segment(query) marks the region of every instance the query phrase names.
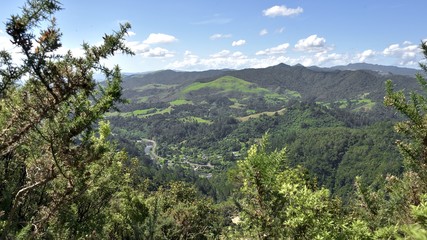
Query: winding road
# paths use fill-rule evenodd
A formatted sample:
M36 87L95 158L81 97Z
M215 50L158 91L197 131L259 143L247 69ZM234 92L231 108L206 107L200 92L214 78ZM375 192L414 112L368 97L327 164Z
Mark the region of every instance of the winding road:
M157 144L157 142L151 139L142 139L139 141L144 142L147 144L145 148L145 153L150 156L152 160L159 161L164 161L164 158L163 158L156 154ZM206 167L212 169L214 168L214 164L213 166L209 161L207 164L201 164L193 163L187 160L186 160L183 162L182 163L190 165L194 170L197 170L203 167Z
M153 160L163 160L163 158L157 155L156 152L157 146L157 142L153 140L149 139L142 139L140 140L146 143L150 143L151 144L151 148L150 149L148 145L145 149L146 151L144 152L148 153ZM149 148L148 150L147 152L147 148Z

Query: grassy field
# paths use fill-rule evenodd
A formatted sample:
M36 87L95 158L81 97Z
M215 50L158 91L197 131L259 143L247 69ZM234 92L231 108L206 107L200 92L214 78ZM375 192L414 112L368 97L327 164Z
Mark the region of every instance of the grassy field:
M239 99L234 98L230 98L228 99L234 103L234 104L228 107L235 109L242 109L246 106L245 104L241 104L238 100Z
M362 99L357 101L357 104L362 105L358 107L353 110L354 111L368 111L372 109L376 104L375 102L370 99Z
M212 121L208 120L198 117L193 116L189 116L187 117L178 119L183 122L194 122L208 124L212 124Z
M234 91L242 92L246 93L265 94L270 93L270 90L263 88L258 87L257 85L238 78L233 77L229 76L225 76L209 82L205 83L197 82L190 85L181 91L182 95L205 88L209 88L221 90L225 92Z
M333 106L343 109L349 108L353 111L370 111L376 104L374 101L369 98L368 99L369 93L363 93L365 94L360 94L357 98L353 99L344 99L336 101L332 103L320 102L315 102L318 104L325 106L329 108Z
M132 112L134 116L135 115L145 115L151 112L155 112L158 110L155 108L150 108L148 109L144 109L136 110Z
M262 112L254 114L253 114L243 117L236 118L240 121L243 122L250 120L249 119L259 118L262 115L272 116L277 113L278 114L283 115L285 113L286 109L284 108L277 111L271 112Z
M193 104L193 102L185 99L179 99L175 100L168 103L172 106L175 106L187 104Z
M172 107L170 105L168 108L164 109L151 108L147 109L141 109L130 112L109 112L104 115L107 117L113 117L117 116L124 117L130 117L135 116L140 118L144 118L155 115L160 114L170 113L172 111Z
M170 105L168 108L159 110L158 108L157 111L152 113L148 113L143 115L138 115L139 118L144 118L149 117L154 115L163 114L169 114L173 109Z

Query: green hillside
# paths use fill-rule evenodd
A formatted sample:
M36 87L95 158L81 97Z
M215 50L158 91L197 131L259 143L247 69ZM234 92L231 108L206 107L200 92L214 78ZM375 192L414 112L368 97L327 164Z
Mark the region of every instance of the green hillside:
M181 92L184 95L188 93L198 91L204 89L214 89L219 91L228 92L233 91L247 93L262 94L266 94L271 92L267 89L258 87L257 85L235 77L229 76L224 76L213 81L202 83L204 82L196 82L183 89Z
M320 185L326 186L335 194L346 198L351 190L354 177L358 175L365 176L365 183L372 183L377 174L400 173L400 161L397 157L397 152L393 150L393 142L384 143L390 135L391 127L387 131L381 128L381 124L370 127L384 116L376 112L383 105L371 98L373 92L378 90L365 87L362 93L345 96L340 93L334 93L338 98L320 98L324 101L313 101L318 98L307 98L307 90L300 92L291 89L301 82L308 82L308 79L295 80L289 89L285 84L291 76L285 76L282 83L277 76L269 77L263 74L267 69L234 71L242 77L235 77L228 75L217 78L200 79L190 84L179 85L151 84L134 89L140 93L132 96L138 98L147 98L142 104L134 102L122 107L120 114L109 114L109 119L116 127L113 131L128 139L137 139L139 135L157 140L159 154L173 166L194 170L200 177L215 176L234 165L237 157L245 154L249 145L262 136L266 132L270 132L273 146L278 149L288 147L290 161L294 164L300 164L310 171L310 175L317 178ZM300 67L290 68L280 66L268 69L284 77L286 72L291 75L298 71L310 71L310 75L317 73ZM345 72L345 77L351 81L343 85L347 86L359 76L366 76L369 72L357 73ZM358 149L368 149L369 157L356 154ZM361 167L353 171L345 170L350 165L357 163ZM371 162L379 163L378 167L364 170L362 166L369 166ZM276 79L277 83L262 84L262 79ZM340 73L333 73L332 78L335 82ZM216 167L198 168L209 163ZM325 95L326 89L319 89L318 94ZM374 144L364 139L373 139L378 142ZM377 81L372 87L379 86ZM381 149L390 149L383 153ZM309 83L306 88L311 89Z

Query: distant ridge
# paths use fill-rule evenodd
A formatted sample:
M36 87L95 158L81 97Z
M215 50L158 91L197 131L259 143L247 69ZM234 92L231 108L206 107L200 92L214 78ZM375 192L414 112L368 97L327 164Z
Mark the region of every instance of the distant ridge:
M198 72L188 72L169 70L160 70L155 72L125 75L123 85L124 88L132 88L138 86L142 86L148 84L188 84L201 79L217 77L221 76L224 72L228 72L224 70L210 70Z
M151 91L155 96L151 101L159 102L168 100L179 95L179 91L193 83L208 83L225 76L231 76L254 84L258 87L268 89L273 92L278 93L285 91L291 91L299 94L302 100L310 100L324 102L332 102L341 101L344 99L357 99L368 94L370 99L381 104L385 94L385 81L391 79L397 89L405 89L410 90L419 88L414 74L419 70L413 69L367 64L352 64L345 66L339 66L331 68L307 67L300 65L291 66L283 63L277 65L264 68L251 68L239 70L211 70L196 72L184 72L169 70L158 71L145 74L137 74L124 76L123 83L123 87L130 98L136 96L141 95L140 89L144 86L151 84L170 85L165 90L157 89ZM206 94L212 93L207 90ZM164 95L159 93L163 91Z
M362 63L353 63L348 65L331 67L330 69L337 70L369 70L377 72L384 75L388 75L391 74L396 75L415 76L415 74L420 73L421 73L421 70L416 70L418 69L400 67L392 66L387 66L374 64Z

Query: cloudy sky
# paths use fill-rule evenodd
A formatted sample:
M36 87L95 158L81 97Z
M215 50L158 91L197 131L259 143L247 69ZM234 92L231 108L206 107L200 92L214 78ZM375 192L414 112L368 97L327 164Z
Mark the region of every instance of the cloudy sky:
M119 64L124 72L142 72L165 69L186 70L200 70L229 68L233 69L265 67L281 63L323 66L325 67L360 62L411 67L416 68L418 63L422 58L419 51L419 43L427 37L424 14L427 7L427 0L232 0L122 0L118 1L106 0L63 0L63 10L57 14L57 20L62 31L64 49L70 49L76 54L81 54L80 46L83 41L94 44L99 43L104 33L108 33L117 28L120 22L130 22L133 28L125 40L137 55L132 57L124 56L115 56L107 64ZM4 30L4 24L12 13L17 13L24 0L2 1L0 11L0 48L11 48Z

